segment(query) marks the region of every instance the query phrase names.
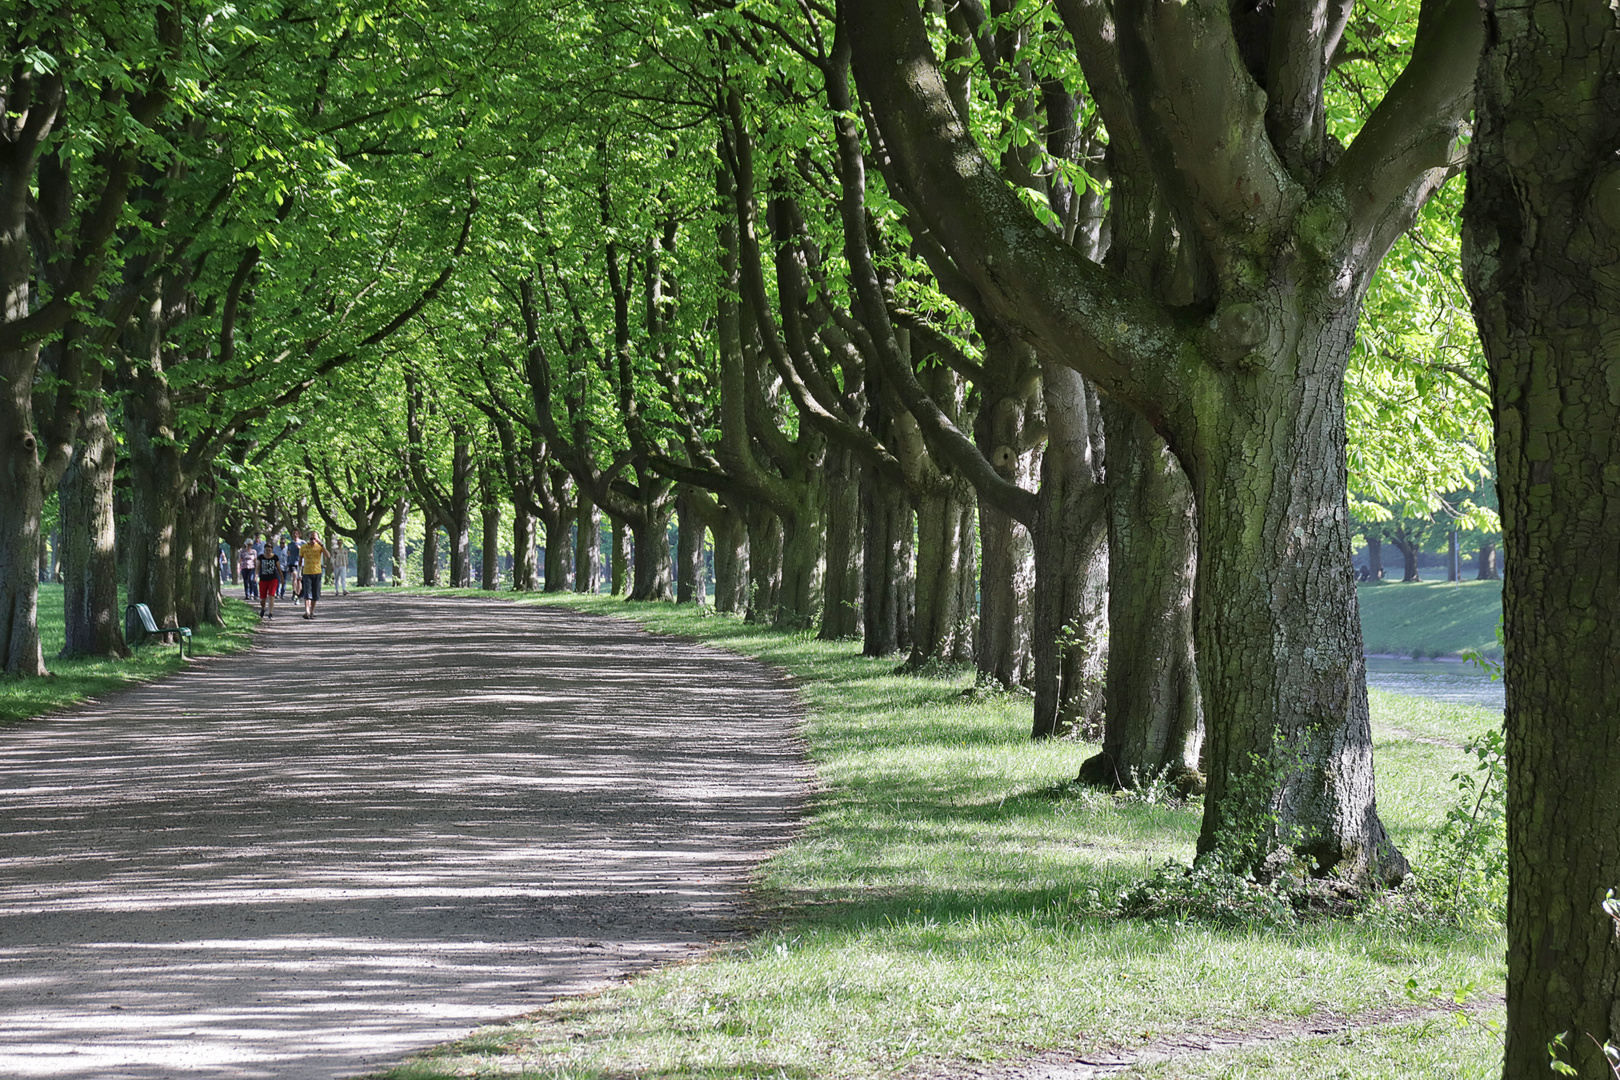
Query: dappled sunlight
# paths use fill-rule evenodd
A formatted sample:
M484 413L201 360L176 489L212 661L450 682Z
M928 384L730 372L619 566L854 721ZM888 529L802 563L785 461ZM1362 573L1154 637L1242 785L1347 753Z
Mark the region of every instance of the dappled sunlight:
M7 1033L0 1069L7 1077L302 1077L352 1074L647 963L686 956L741 929L740 891L757 860L789 839L807 775L791 732L799 716L786 684L757 663L557 609L375 595L323 604L317 621L277 616L252 651L53 719L14 726L0 743L0 1014Z

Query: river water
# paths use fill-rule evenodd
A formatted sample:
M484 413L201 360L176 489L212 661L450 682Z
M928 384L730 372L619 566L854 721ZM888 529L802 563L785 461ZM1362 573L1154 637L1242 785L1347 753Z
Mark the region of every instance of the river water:
M1504 690L1501 681L1491 679L1473 664L1453 661L1367 658L1366 662L1368 687L1395 693L1454 703L1482 706L1500 711L1504 708Z

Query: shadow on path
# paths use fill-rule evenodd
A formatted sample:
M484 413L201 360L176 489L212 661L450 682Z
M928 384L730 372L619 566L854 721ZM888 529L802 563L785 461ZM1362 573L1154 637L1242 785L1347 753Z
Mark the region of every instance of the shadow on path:
M185 1077L322 1078L361 1073L495 1019L661 960L686 957L741 930L741 893L751 867L790 838L808 778L792 730L800 714L785 681L759 664L602 618L494 601L372 595L322 601L320 618L307 623L287 604L247 654L199 662L183 675L0 734L0 1076L121 1080Z

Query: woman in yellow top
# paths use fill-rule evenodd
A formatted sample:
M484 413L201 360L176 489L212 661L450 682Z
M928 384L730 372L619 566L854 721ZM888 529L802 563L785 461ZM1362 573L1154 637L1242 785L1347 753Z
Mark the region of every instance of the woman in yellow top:
M305 604L304 619L313 619L315 604L320 597L324 559L328 554L328 550L320 542L317 533L312 531L306 541L299 549L302 574L302 594Z

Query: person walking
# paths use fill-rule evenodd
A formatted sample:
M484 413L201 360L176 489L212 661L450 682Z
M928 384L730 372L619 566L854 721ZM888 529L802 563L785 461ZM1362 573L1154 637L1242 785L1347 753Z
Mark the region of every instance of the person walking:
M244 597L250 601L258 595L257 563L258 555L253 542L254 537L248 537L238 553L238 570L244 586Z
M335 541L335 547L331 553L331 560L334 576L334 587L337 595L347 596L347 579L349 552L342 538L338 537Z
M281 596L286 597L290 588L292 596L296 599L299 595L300 584L299 575L299 553L300 545L296 534L283 537L283 546L280 552L282 568Z
M302 578L302 595L305 605L304 619L313 619L315 606L320 596L323 571L323 561L332 553L320 543L318 533L312 531L300 550Z
M282 583L281 564L280 556L273 544L266 546L265 550L257 555L256 572L261 618L273 617L273 610L278 590Z

